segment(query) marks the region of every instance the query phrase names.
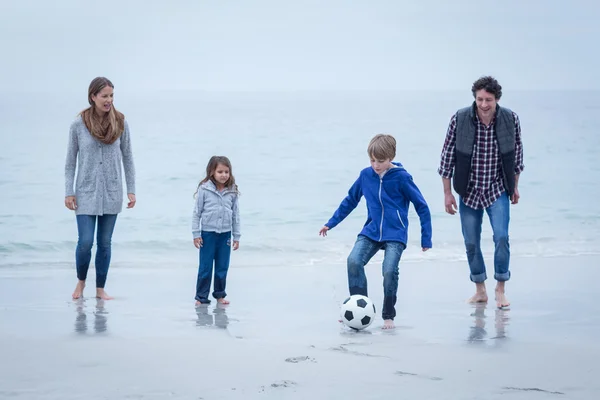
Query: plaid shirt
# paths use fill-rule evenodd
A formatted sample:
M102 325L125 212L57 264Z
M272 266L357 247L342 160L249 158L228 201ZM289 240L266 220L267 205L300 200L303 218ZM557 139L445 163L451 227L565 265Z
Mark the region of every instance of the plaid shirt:
M477 117L477 124L474 149L473 150L470 174L466 197L460 199L468 206L475 209L485 209L493 204L505 190L503 181L502 164L497 141L495 135L494 120L489 126L485 126ZM452 179L455 163L456 141L456 113L450 122L442 152L440 166L437 171L443 178ZM523 149L520 123L517 115L513 112L515 123L515 174L519 174L524 170L523 157Z

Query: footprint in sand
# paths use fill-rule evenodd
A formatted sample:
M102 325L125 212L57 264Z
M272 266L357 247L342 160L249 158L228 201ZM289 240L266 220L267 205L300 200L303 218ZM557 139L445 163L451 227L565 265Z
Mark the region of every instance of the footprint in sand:
M509 391L516 391L535 392L539 392L548 394L559 395L565 395L565 393L556 391L550 391L538 388L528 388L508 387L503 387L502 389Z
M289 388L297 386L297 383L293 381L289 380L284 380L276 382L273 383L268 387L277 389L280 388ZM261 386L259 393L260 392L265 392L266 389L265 386Z
M430 376L413 373L401 371L396 371L396 373L394 374L401 376L411 376L434 381L439 381L443 380L443 378Z
M334 347L330 348L330 350L344 353L367 357L386 358L391 358L387 356L377 355L361 352L350 350L343 346L337 346L339 347Z
M301 356L299 357L290 357L285 359L286 362L293 363L297 363L305 361L309 361L315 363L316 363L316 360L315 359L308 356Z

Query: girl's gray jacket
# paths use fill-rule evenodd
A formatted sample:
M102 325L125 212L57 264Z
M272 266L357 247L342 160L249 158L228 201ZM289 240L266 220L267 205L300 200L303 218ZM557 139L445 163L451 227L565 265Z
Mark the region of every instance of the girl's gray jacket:
M201 231L206 231L220 233L232 231L232 240L239 241L241 236L240 231L240 220L238 204L238 193L236 189L230 188L225 188L223 192L219 192L213 182L210 180L201 185L198 191L193 214L192 223L192 227L193 239L201 237Z

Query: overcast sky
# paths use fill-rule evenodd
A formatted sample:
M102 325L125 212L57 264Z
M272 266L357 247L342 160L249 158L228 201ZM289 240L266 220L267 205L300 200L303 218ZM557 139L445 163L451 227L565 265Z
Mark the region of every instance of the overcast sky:
M96 75L108 76L118 87L129 90L180 89L229 90L464 89L482 74L494 74L505 87L517 89L599 89L600 6L598 1L510 0L497 1L447 0L402 1L398 0L163 0L159 1L121 0L90 1L86 0L0 0L0 92L48 90L79 91Z

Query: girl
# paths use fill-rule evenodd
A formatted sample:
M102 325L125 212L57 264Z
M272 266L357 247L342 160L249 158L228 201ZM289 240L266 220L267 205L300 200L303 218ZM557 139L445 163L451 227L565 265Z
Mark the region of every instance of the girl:
M112 299L104 290L111 257L111 240L118 213L122 211L123 197L123 185L121 165L124 167L128 201L127 208L132 208L136 205L135 188L135 173L129 128L124 115L116 110L113 104L113 92L114 86L111 81L103 77L96 77L90 84L88 90L88 101L91 106L81 112L71 126L67 151L65 170L66 191L65 196L65 206L69 209L75 211L78 231L78 239L76 251L76 266L78 282L72 296L74 300L82 297L90 261L95 229L97 224L97 248L95 260L96 278L96 297L106 300Z
M221 304L227 304L225 287L230 258L231 241L233 238L233 250L237 250L239 246L240 232L240 221L238 205L239 192L232 171L231 163L227 157L221 156L212 156L206 168L206 176L200 183L195 194L196 200L192 223L193 242L196 248L200 249L199 260L199 266L195 300L196 306L203 304L210 304L208 297L211 284L214 261L214 289L212 296Z

